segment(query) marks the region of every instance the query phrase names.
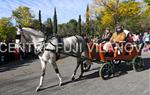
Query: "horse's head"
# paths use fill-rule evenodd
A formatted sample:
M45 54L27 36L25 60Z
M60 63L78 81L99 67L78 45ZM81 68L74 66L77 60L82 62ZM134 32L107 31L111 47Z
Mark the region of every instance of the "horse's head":
M20 25L16 27L17 29L17 35L18 35L22 36L20 38L21 43L31 43L32 40L30 35L27 33L25 29L23 29Z
M40 51L42 49L44 40L44 33L43 33L40 31L35 30L31 28L27 28L17 27L17 33L21 35L21 43L26 43L24 44L31 45L31 43L34 47L36 51Z

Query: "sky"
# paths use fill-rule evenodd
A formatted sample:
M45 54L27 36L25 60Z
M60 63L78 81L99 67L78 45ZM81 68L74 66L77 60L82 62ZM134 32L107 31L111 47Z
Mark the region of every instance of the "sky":
M12 12L12 10L14 10L19 6L25 6L29 7L32 11L32 12L36 17L37 19L38 17L38 11L41 10L42 14L41 13L42 17L42 21L44 21L48 18L53 18L54 10L55 6L57 10L57 15L58 23L65 23L69 21L71 19L75 19L77 20L79 15L81 14L83 21L85 18L85 12L87 4L91 4L92 2L92 0L0 0L0 18L3 17L7 17L11 16Z
M32 13L36 16L34 17L38 18L38 11L41 10L42 14L42 19L43 23L47 18L53 18L54 10L55 6L57 10L57 19L59 24L61 23L65 23L69 21L71 19L75 19L77 20L79 15L83 16L82 17L82 20L85 21L85 13L87 5L87 4L91 4L93 0L0 0L0 18L3 17L7 17L11 16L12 12L12 10L14 10L19 6L25 6L29 7L32 11ZM140 0L135 0L138 1L142 1Z

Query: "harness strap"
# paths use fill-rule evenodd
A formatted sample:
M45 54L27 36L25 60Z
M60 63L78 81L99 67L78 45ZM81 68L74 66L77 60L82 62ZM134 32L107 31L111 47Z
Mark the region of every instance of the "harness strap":
M42 53L44 50L49 51L56 53L59 53L72 56L76 57L81 54L80 53L78 50L78 53L71 52L69 53L61 52L61 50L60 48L57 52L56 49L56 45L55 45L50 41L48 41L51 45L55 47L55 50L49 49L44 49L44 47L42 47L42 52L39 52L38 55L42 54ZM76 35L75 37L77 38L78 46L79 50L80 48L79 43L80 45L79 39ZM62 43L61 38L56 39L58 40L58 43ZM63 48L63 47L62 46L62 48Z
M56 48L56 44L55 46L51 41L48 42Z

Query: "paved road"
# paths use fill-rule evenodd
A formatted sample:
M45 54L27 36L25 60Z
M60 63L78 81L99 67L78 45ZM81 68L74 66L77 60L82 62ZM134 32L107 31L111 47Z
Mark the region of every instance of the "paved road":
M126 74L106 80L105 81L100 78L99 78L98 74L99 64L94 64L89 72L85 73L83 79L72 82L70 81L70 77L75 67L75 62L76 64L75 58L71 57L67 57L67 58L61 60L57 62L64 81L64 85L61 87L58 86L58 80L51 65L49 63L47 67L46 78L45 78L43 90L39 91L36 95L150 95L150 59L145 59L145 61L146 67L144 71L140 72L136 72L130 69L128 70ZM39 77L41 72L39 60L34 60L32 61L28 61L24 62L14 63L3 66L0 67L0 95L33 95L36 87L39 81ZM150 53L145 53L144 57L150 57ZM78 74L76 77L77 78Z

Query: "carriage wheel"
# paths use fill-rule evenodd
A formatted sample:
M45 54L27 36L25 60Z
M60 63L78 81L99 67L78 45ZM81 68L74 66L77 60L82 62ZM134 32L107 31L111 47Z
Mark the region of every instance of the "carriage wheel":
M144 63L142 59L143 58L138 57L137 59L136 57L134 64L133 65L133 69L137 72L139 72L143 70L144 68Z
M91 66L91 64L87 63L87 60L85 59L83 60L82 61L83 67L82 68L83 72L86 72L90 70Z
M104 80L109 79L112 74L112 67L110 63L104 63L100 69L99 74L100 77Z

